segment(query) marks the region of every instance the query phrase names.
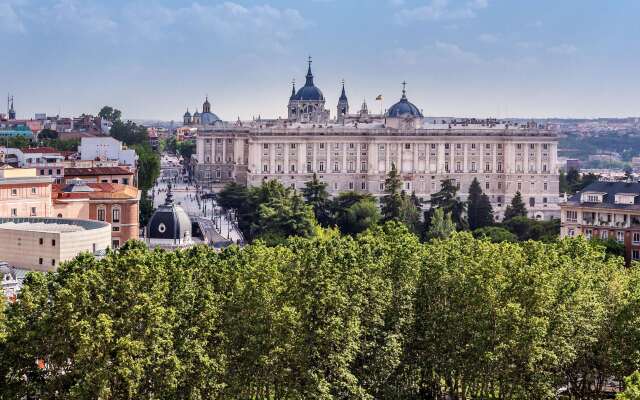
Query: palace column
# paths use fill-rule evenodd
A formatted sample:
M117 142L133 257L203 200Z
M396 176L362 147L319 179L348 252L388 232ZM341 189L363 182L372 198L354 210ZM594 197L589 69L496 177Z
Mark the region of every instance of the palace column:
M413 173L414 173L418 172L419 168L419 158L418 147L418 143L414 143L412 144L413 152L413 156L412 169Z
M331 143L327 142L325 143L326 159L325 172L329 174L332 170L331 163Z
M356 172L362 172L361 169L360 163L361 157L361 146L360 142L357 142L356 145L356 163L355 168Z
M439 173L444 173L445 159L444 144L442 143L438 143L437 146L437 167L436 172Z
M283 152L284 159L283 164L283 171L285 174L290 172L289 160L290 144L291 143L284 143L283 146L284 154Z
M274 143L269 143L269 163L270 167L269 168L269 173L273 175L276 171L276 159L275 161L276 155L276 144Z
M312 165L311 171L313 172L317 172L318 166L317 153L318 147L318 143L313 142L312 147L313 145Z
M468 173L469 172L468 163L468 145L469 144L465 143L463 145L463 171L464 173Z
M542 173L542 144L538 143L537 146L537 152L536 150L537 158L537 171L538 173Z
M300 174L306 173L306 153L307 155L306 143L300 142L302 143L298 143L298 171L296 171Z
M370 142L369 147L370 149L368 153L369 155L369 163L370 167L369 169L369 173L378 174L379 164L378 156L379 152L378 144L374 142Z
M492 172L494 173L498 172L497 169L497 143L492 143L493 160L492 161Z
M399 174L402 173L403 165L402 166L403 154L403 144L399 142L397 144L396 142L397 160L397 169Z
M346 173L347 171L347 156L348 144L346 143L342 143L342 167L339 169L343 172L341 173Z
M387 142L384 144L385 148L385 173L387 173L388 174L391 169L390 150L390 143Z
M226 148L227 144L226 142L226 138L222 138L222 163L225 164L227 163L226 154Z

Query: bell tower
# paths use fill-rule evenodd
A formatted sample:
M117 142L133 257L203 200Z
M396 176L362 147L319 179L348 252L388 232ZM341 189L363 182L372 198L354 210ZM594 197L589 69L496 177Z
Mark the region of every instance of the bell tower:
M348 99L346 95L345 88L345 82L343 78L342 83L342 89L337 106L337 120L340 122L344 121L345 117L349 114L349 108Z

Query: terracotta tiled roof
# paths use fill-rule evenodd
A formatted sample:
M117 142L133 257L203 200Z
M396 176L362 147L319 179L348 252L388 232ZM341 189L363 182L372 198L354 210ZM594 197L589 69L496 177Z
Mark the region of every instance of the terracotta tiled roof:
M85 184L94 190L90 192L63 192L67 184L52 184L52 199L55 201L62 201L70 199L81 199L104 200L117 200L115 199L130 200L137 199L138 195L138 189L132 186L119 184L107 183L87 183Z
M133 173L129 168L117 166L118 167L100 167L78 168L65 168L65 176L87 176L110 175L129 175Z
M24 153L61 153L61 151L55 149L50 147L32 147L28 148L23 148L20 150Z

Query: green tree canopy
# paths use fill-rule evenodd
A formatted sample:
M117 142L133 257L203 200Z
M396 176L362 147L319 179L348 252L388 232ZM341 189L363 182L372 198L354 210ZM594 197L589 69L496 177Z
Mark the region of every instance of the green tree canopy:
M494 221L493 210L488 196L483 193L477 178L474 178L469 188L469 194L467 202L467 212L469 228L472 230L493 225Z
M120 121L121 115L121 111L110 106L103 106L101 110L99 111L98 116L111 122L114 123L117 121Z
M302 190L302 194L305 200L312 208L316 219L321 226L328 227L333 222L330 213L330 206L329 195L326 189L327 185L326 183L319 180L317 174L314 173L311 181L306 182L305 186Z
M510 204L506 208L503 221L508 221L513 218L518 217L527 217L528 213L525 205L522 199L521 193L518 190L512 199Z
M427 233L427 239L445 239L449 237L456 231L454 222L452 220L450 212L446 214L442 208L437 208L433 213L429 227Z

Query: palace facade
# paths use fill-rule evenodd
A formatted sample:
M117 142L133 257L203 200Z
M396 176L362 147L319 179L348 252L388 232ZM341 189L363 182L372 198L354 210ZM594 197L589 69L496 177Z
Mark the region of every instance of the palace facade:
M459 184L459 196L465 200L472 180L476 177L493 204L495 216L500 219L515 193L520 191L532 218L545 219L559 217L557 153L558 139L555 133L534 123L512 124L495 120L472 120L430 121L424 118L421 110L409 101L404 86L400 100L382 114L370 114L365 102L357 113L349 114L348 99L343 85L336 112L336 118L331 120L322 91L314 85L310 61L305 84L298 90L293 87L287 110L288 119L259 120L198 126L194 159L194 175L199 184L210 190L232 181L248 185L258 185L266 179L276 179L289 186L300 190L315 174L328 185L328 191L333 195L346 191L362 191L378 196L384 195L384 182L393 165L397 168L403 183L403 189L425 199L440 189L442 179L452 179Z

